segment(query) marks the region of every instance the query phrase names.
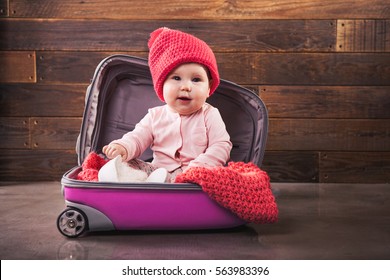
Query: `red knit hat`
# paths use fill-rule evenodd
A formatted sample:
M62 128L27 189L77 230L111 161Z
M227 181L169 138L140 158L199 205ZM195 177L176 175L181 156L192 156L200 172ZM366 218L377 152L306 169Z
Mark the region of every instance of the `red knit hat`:
M220 81L216 60L213 52L209 46L203 41L189 34L180 31L162 27L152 32L148 44L150 50L149 55L149 65L154 85L155 90L159 98L164 102L163 91L163 85L168 74L178 66L184 63L198 63L203 65L208 68L213 81L210 87L210 95L215 91L218 86Z

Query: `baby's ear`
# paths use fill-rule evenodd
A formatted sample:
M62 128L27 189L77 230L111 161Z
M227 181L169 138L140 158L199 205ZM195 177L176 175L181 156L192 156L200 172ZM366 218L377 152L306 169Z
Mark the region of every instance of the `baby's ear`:
M211 88L213 84L213 79L209 78L209 88Z

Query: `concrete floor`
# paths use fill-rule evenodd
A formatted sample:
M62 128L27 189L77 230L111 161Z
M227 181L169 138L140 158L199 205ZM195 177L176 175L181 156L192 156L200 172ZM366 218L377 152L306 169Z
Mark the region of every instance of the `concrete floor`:
M61 194L59 182L18 183L0 182L0 211L1 219L0 242L0 256L1 260L14 259L170 259L303 259L390 259L390 185L314 184L273 184L280 213L278 223L269 225L256 225L252 224L231 230L148 232L127 231L123 232L98 232L88 233L75 239L69 239L60 234L56 226L56 218L64 209L64 201Z

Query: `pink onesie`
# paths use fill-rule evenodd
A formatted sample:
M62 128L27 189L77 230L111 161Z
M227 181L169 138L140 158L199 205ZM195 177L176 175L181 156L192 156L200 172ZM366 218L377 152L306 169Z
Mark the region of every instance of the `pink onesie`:
M229 159L232 145L224 123L218 109L205 102L201 109L190 115L181 115L171 110L167 105L151 108L143 119L138 123L133 131L126 133L121 139L111 142L122 145L127 151L127 156L126 161L137 158L150 146L153 151L153 159L152 164L157 167L163 167L170 172L180 168L184 171L189 167L202 166L221 166L226 164Z

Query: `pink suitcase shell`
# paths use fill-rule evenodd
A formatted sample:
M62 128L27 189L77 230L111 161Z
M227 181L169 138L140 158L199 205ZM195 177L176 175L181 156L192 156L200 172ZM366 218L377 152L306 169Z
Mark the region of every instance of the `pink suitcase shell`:
M131 230L184 230L229 228L246 224L240 218L211 199L197 184L140 183L118 183L90 182L77 180L77 175L81 170L81 164L91 151L100 153L103 146L134 128L136 123L145 115L149 107L163 104L155 94L147 62L145 59L124 55L115 55L106 58L98 65L91 83L87 90L85 109L79 138L76 147L79 165L65 173L61 181L63 195L65 200L66 208L57 218L57 227L62 234L68 237L76 237L88 231ZM249 90L225 80L221 80L221 84L207 102L218 108L225 122L233 144L231 160L236 161L253 162L260 166L263 158L267 136L268 118L266 107L260 98ZM148 149L142 156L142 160L151 160L152 152Z

